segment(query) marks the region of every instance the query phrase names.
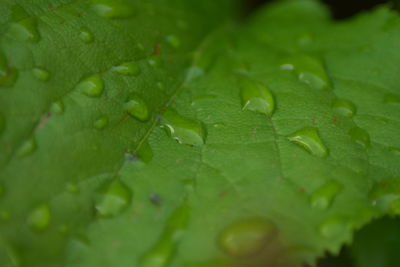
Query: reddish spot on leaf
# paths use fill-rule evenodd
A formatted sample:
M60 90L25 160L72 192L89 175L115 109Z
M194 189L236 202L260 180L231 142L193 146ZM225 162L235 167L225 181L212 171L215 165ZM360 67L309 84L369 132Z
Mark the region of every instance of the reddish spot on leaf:
M301 193L305 193L306 189L305 191L305 188L302 187L300 190Z
M227 195L228 192L227 191L223 191L219 193L219 197L223 197Z
M154 55L156 55L156 56L160 54L160 50L161 48L159 43L157 43L154 48Z
M335 116L330 120L334 123L337 121L337 117Z

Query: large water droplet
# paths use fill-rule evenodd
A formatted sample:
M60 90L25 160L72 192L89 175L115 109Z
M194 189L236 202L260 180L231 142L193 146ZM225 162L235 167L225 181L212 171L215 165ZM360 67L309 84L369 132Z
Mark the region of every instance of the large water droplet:
M101 95L104 89L104 84L102 79L100 75L96 74L91 76L90 76L80 81L76 88L78 90L84 94L90 97L97 97Z
M57 101L53 103L52 102L51 109L51 113L54 114L59 114L59 115L64 113L65 109L65 107L62 101Z
M179 39L174 35L168 35L166 38L167 43L172 47L175 48L179 48L179 47L181 43Z
M322 209L327 209L332 203L335 197L342 189L342 185L337 182L333 180L327 182L311 194L310 199L310 203L313 208Z
M337 113L347 117L351 117L355 115L356 112L356 108L354 104L350 101L345 99L336 99L334 103L333 104L333 108Z
M80 30L79 36L80 40L84 42L85 43L92 43L94 41L94 37L91 31L86 27L82 27Z
M189 119L180 115L174 110L167 110L164 114L161 120L162 126L166 131L169 136L176 140L180 143L184 144L197 146L201 145L205 143L207 133L204 125L199 121Z
M241 90L240 90L242 106L243 110L248 110L268 115L270 115L274 112L275 106L275 102L272 94L269 89L265 86L259 83L257 83L248 78L243 76L239 78L239 82Z
M30 17L28 13L19 5L14 5L12 8L12 19L13 23L11 23L10 27L10 31L13 36L20 40L24 41L28 41L34 43L40 42L40 36L39 32L37 28L37 22L34 17Z
M128 1L120 0L93 0L91 1L92 5L92 9L100 16L107 18L123 18L131 16L133 13L133 9L131 5L126 2Z
M95 202L95 207L99 215L104 217L108 217L115 216L119 214L126 208L127 208L131 201L132 193L129 187L118 178L111 181L112 182L107 182L101 186L98 190Z
M132 94L125 103L124 106L124 110L126 111L132 116L137 119L141 121L145 121L149 119L150 114L147 105L143 99L137 95L136 94Z
M320 138L319 134L317 129L313 127L306 127L302 129L295 132L288 136L288 139L292 142L302 147L313 155L320 157L326 157L328 154L328 150Z
M400 104L400 95L390 94L386 94L384 97L384 101L385 103L394 104Z
M130 76L138 76L141 72L141 70L138 64L134 62L125 62L127 63L123 63L117 66L112 67L112 71L114 71L120 74Z
M348 223L344 218L340 217L335 217L328 219L321 223L318 230L321 235L326 238L333 238L342 236L346 234L346 233L350 228Z
M38 231L42 231L46 229L49 225L51 221L51 211L48 205L44 203L35 207L33 210L30 214L27 221L28 225L34 230Z
M153 156L153 152L151 147L147 141L146 141L142 143L139 148L136 152L137 157L143 161L143 162L148 163L152 160Z
M23 157L28 155L32 153L36 150L37 146L36 139L33 137L29 139L25 141L24 141L17 151L16 154L17 157Z
M373 205L380 209L385 210L391 210L394 202L400 199L400 178L388 178L390 179L385 179L375 183L369 193L369 197L371 200Z
M1 112L0 115L0 137L3 134L6 128L6 120L3 114Z
M96 129L100 130L105 128L108 124L109 119L108 118L106 115L101 115L103 116L98 117L94 123L95 124L93 124Z
M283 69L294 70L300 81L304 82L315 88L320 89L330 89L330 81L325 69L324 65L317 59L313 57L305 55L296 55L291 57L290 57L283 61L281 67Z
M349 135L350 135L352 141L361 145L365 147L368 147L370 144L370 139L369 135L367 131L363 129L358 127L354 127L349 131Z
M218 242L221 248L229 255L235 257L248 257L253 256L262 251L268 244L276 234L277 230L274 224L267 220L258 218L241 221L233 224L224 229L218 238Z
M50 78L50 73L46 70L42 68L37 68L39 67L35 68L32 71L35 77L39 80L44 81L48 81Z
M140 263L138 267L165 267L170 261L176 249L176 247L184 232L187 226L190 214L190 210L188 206L184 204L173 212L173 213L166 223L163 234L159 240L151 250L145 254Z
M0 54L0 87L10 87L14 85L16 81L18 76L18 72L14 69L10 67L5 56L1 51Z

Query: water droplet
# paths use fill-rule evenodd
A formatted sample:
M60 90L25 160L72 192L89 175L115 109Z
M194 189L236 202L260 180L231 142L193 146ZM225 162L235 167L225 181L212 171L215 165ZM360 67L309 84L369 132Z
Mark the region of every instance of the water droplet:
M59 115L64 113L65 109L64 105L62 101L57 101L53 103L52 102L51 109L51 113L54 114L59 114Z
M167 43L172 47L174 48L178 48L179 47L181 43L179 39L176 36L172 35L168 35L166 38Z
M30 214L27 221L28 225L34 230L38 231L42 231L46 229L49 225L51 221L51 211L48 205L46 204L41 204L36 207L33 210Z
M400 178L388 178L375 183L369 193L369 197L373 205L380 209L385 210L390 210L393 202L400 199Z
M189 119L180 115L174 110L167 110L164 114L161 120L162 127L166 130L167 134L180 143L190 145L196 146L203 145L205 142L207 133L204 125L199 121Z
M150 113L149 115L149 110L146 103L145 102L142 98L135 94L132 94L125 103L124 106L124 110L126 111L132 116L137 119L141 121L145 121L149 119Z
M104 84L102 79L100 75L96 74L95 74L80 81L76 88L78 90L84 94L90 97L97 97L101 95L104 89Z
M74 183L67 183L66 188L68 192L74 194L78 194L80 190L78 186Z
M322 63L317 59L313 57L305 55L297 55L290 57L283 61L281 67L283 69L290 70L294 70L300 81L306 83L315 88L320 89L330 89L330 81L328 76Z
M323 237L328 238L332 238L339 237L345 235L348 230L350 229L349 225L345 219L341 217L335 217L326 220L322 223L320 224L319 228L319 232Z
M248 78L243 76L239 78L239 82L241 90L240 94L241 94L242 110L248 110L268 115L270 115L274 112L275 106L275 102L272 94L268 88L261 84L255 82Z
M29 139L25 141L24 141L17 151L16 154L17 157L23 157L28 155L32 153L36 150L37 146L36 139L33 137Z
M313 127L306 127L302 129L295 132L288 136L288 139L292 142L302 147L313 155L319 157L326 157L328 154L328 150L320 138L319 134L317 129Z
M354 104L350 101L345 99L336 99L334 103L333 104L333 108L337 113L347 117L351 117L355 115L356 112L356 108Z
M79 37L84 43L92 43L94 41L94 37L91 31L86 27L82 27L80 30Z
M223 230L218 239L218 242L221 248L229 255L235 257L250 257L255 255L263 250L276 234L277 230L274 224L267 220L258 218L251 219L242 221L232 224Z
M321 209L325 209L329 208L333 201L335 197L342 189L342 185L337 182L333 180L327 182L311 194L310 199L310 203L313 208Z
M114 18L125 18L130 16L133 14L133 10L132 6L125 1L121 0L92 0L91 2L92 4L92 8L97 15L107 18L113 19Z
M24 41L28 41L34 43L35 43L39 42L41 38L39 32L37 28L37 22L35 18L28 18L23 20L22 20L11 24L10 29L11 34L17 38L18 39Z
M101 115L103 116L98 117L94 123L95 124L93 124L96 129L100 130L105 128L108 124L109 120L107 116L105 115Z
M100 187L97 193L95 204L95 208L100 216L107 217L115 216L119 214L126 208L127 208L131 201L132 193L129 187L119 179L115 179L110 182L107 182Z
M350 135L352 141L361 145L365 147L368 147L370 144L370 139L369 135L367 131L358 127L354 127L349 131L349 135Z
M167 266L171 259L176 249L176 247L182 236L186 228L189 219L190 211L189 207L185 204L180 207L176 209L166 223L163 234L160 239L150 251L145 254L140 263L138 267L162 267Z
M384 97L384 103L395 104L400 104L400 95L390 94L386 94Z
M151 147L147 141L141 144L139 148L136 152L137 157L141 159L143 162L148 163L152 160L153 156L153 152Z
M141 70L138 64L134 62L125 62L127 63L123 63L117 66L112 67L112 71L114 71L120 74L130 76L138 76L141 72Z
M6 120L3 114L1 112L0 115L0 137L3 134L6 128Z
M12 87L15 83L17 79L18 75L18 73L16 69L10 67L4 54L0 52L0 87Z
M32 71L35 77L39 80L44 81L48 81L50 78L50 73L46 70L42 68L34 68Z
M153 193L149 195L149 199L152 204L158 207L161 206L161 200L160 196L156 193Z
M147 61L148 64L152 67L160 67L162 63L161 58L158 56L151 56Z

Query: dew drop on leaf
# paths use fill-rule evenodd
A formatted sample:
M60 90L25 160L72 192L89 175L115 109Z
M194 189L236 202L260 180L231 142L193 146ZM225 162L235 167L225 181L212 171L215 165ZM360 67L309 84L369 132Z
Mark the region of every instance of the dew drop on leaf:
M358 127L354 127L349 131L349 135L350 135L352 141L361 145L365 147L368 147L370 144L370 137L367 131L363 129Z
M15 83L17 79L18 75L18 71L10 67L8 62L5 56L1 51L0 54L0 87L12 87Z
M320 224L318 229L320 234L324 237L327 238L333 238L337 237L342 236L349 230L349 226L347 222L344 218L340 217L334 217L326 220Z
M133 9L131 5L127 3L129 1L121 0L91 0L91 2L92 10L98 15L105 18L111 18L109 19L118 18L125 18L131 16L133 13Z
M59 114L59 115L64 113L65 109L64 103L61 101L57 101L53 103L52 102L51 109L51 113L54 114Z
M152 67L160 67L162 63L161 58L158 56L154 56L156 55L152 56L147 60L147 63Z
M331 180L322 185L322 186L313 192L310 197L310 203L313 208L320 209L322 210L330 207L335 197L342 189L342 185L337 182L333 180Z
M10 29L12 35L17 39L24 41L28 41L34 43L35 43L39 42L41 38L39 32L37 28L37 22L35 18L28 18L26 19L12 23Z
M288 139L292 142L300 146L306 150L313 155L319 157L326 157L328 154L328 150L320 138L319 134L317 129L313 127L306 127L302 129L295 132L288 136Z
M94 37L91 31L86 27L82 27L80 30L79 37L82 42L87 43L92 43L94 41Z
M76 87L77 90L90 97L97 97L101 95L104 89L104 84L102 79L100 75L96 74L91 76L90 76L80 81Z
M254 218L237 222L230 225L224 229L218 238L218 243L222 250L227 254L234 257L250 257L255 255L263 250L277 233L276 225L267 220L259 218Z
M275 103L273 95L267 87L259 83L255 82L248 78L243 76L244 77L239 77L239 82L241 91L240 92L242 107L243 110L248 110L268 115L271 115L274 111L275 107Z
M371 189L369 193L369 197L371 201L372 205L379 209L384 210L390 210L392 203L400 198L400 178L387 178L375 183Z
M24 157L32 153L36 150L37 146L36 140L35 137L32 137L27 140L24 141L17 151L16 154L17 157Z
M400 95L390 94L386 94L384 97L384 103L393 104L400 104Z
M38 68L34 68L32 71L34 75L38 80L43 81L48 81L50 78L50 73L46 70L42 68L36 67Z
M334 102L332 108L333 106L334 111L341 115L348 117L351 117L355 115L356 111L356 107L351 101L344 99L336 99Z
M182 144L197 146L205 144L206 139L206 135L207 135L205 127L202 122L195 120L190 119L182 116L173 110L169 110L164 113L161 119L162 128L164 128L169 136L177 141Z
M127 63L123 63L117 66L112 67L112 69L111 70L120 74L128 76L138 76L141 72L141 70L138 64L134 62L125 62Z
M126 208L127 208L131 201L132 196L132 192L130 188L118 178L111 181L109 181L102 185L98 190L96 194L95 204L95 208L100 216L106 217L110 217L115 216L119 214Z
M148 107L144 100L136 94L132 94L125 103L124 106L124 110L127 112L133 117L141 121L145 121L148 120L150 115Z
M47 204L43 203L35 207L31 212L27 220L28 225L34 230L38 231L42 231L46 229L49 225L51 221L51 217L52 217L50 208Z
M108 124L109 119L108 118L106 115L101 115L103 116L98 117L93 124L94 127L99 130L104 129Z

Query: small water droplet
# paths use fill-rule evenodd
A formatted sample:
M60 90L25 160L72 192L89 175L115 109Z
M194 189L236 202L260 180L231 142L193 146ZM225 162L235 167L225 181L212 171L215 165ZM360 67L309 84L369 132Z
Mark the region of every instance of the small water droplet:
M38 231L42 231L46 229L49 225L51 221L51 211L48 205L44 203L35 207L31 213L30 214L27 220L28 225L34 230Z
M326 238L332 238L339 237L345 235L348 230L350 229L349 225L345 219L341 217L334 217L328 219L321 223L318 230L321 235Z
M88 44L88 43L92 43L94 41L94 37L91 31L86 27L81 27L79 35L80 40Z
M131 16L133 13L133 9L131 5L126 2L128 1L120 0L91 0L92 8L96 14L105 18L111 18L109 19L120 18L125 18Z
M97 97L101 95L104 89L104 84L102 79L100 75L96 74L91 76L90 76L80 81L76 87L76 91L77 90L90 97Z
M158 241L152 249L145 254L140 263L138 267L162 267L167 266L171 259L176 249L176 247L186 229L190 214L190 208L185 204L175 210L171 216L167 221L163 233Z
M354 127L349 131L349 135L350 135L352 141L361 145L365 147L368 147L370 144L370 137L367 131L363 129L358 127Z
M25 141L24 141L17 151L16 154L17 157L23 157L28 155L32 153L36 150L37 146L36 139L33 137L29 139Z
M161 58L159 56L153 55L155 56L151 56L147 61L148 64L152 67L160 67L162 63Z
M79 187L74 183L67 183L66 188L68 192L74 194L78 194L80 191Z
M108 124L109 120L107 116L105 115L103 115L99 117L95 120L94 124L93 124L96 129L100 130L105 128Z
M57 101L53 103L52 102L51 109L51 113L54 114L59 114L59 115L64 113L65 109L64 105L62 101Z
M373 205L382 210L391 210L393 202L400 199L400 178L387 178L389 179L384 179L374 184L369 193L369 197ZM398 207L394 207L395 209Z
M37 68L39 67L35 68L32 71L35 77L39 80L44 81L48 81L50 78L50 73L46 70L42 68Z
M283 61L281 67L283 69L290 70L294 70L300 81L306 83L315 88L320 89L330 89L330 81L325 69L324 65L317 59L313 57L305 55L297 55L290 57Z
M153 152L151 147L147 141L141 144L139 148L136 152L137 157L141 160L146 163L148 163L152 160L153 156Z
M179 48L179 47L181 43L179 39L174 35L168 35L166 38L167 43L172 47L175 48Z
M149 195L149 199L152 204L158 207L161 206L161 200L160 196L156 193L153 193Z
M118 178L111 181L104 183L98 190L95 202L95 207L99 215L104 217L108 217L115 216L119 214L126 208L127 208L131 201L132 193L129 187Z
M180 143L190 145L196 146L203 145L205 142L207 133L204 125L199 121L189 119L180 115L174 110L168 110L163 114L161 121L162 127L166 130L167 134Z
M0 115L0 137L3 134L6 128L6 120L3 114L1 112Z
M267 220L258 218L246 220L237 222L230 225L219 235L218 242L223 251L229 255L235 257L250 257L255 255L263 250L277 233L277 230L274 224Z
M384 103L393 104L400 104L400 95L390 94L386 94L384 97Z
M1 51L0 54L0 87L12 87L15 83L17 79L18 75L18 73L16 69L10 67L5 56Z
M322 209L326 209L330 207L335 197L342 189L342 185L337 182L333 180L331 180L322 185L322 186L312 193L310 197L310 203L313 208Z
M35 43L39 42L41 38L39 32L37 28L37 22L35 18L29 18L13 23L12 23L10 27L11 34L17 38L18 39L24 41L28 41L34 43Z
M242 109L244 110L248 110L268 115L271 115L274 111L275 107L275 103L273 95L267 87L259 83L257 83L248 78L244 76L239 78L239 82L241 90L240 93L241 97Z
M351 117L355 115L356 112L356 108L354 104L350 101L345 99L336 99L334 103L333 104L333 108L337 113L347 117Z
M320 138L319 134L317 129L313 127L306 127L302 129L295 132L288 136L288 139L292 142L300 146L309 152L313 155L319 157L326 157L328 154L328 150Z
M145 121L149 119L150 115L148 107L144 100L136 94L132 94L125 103L124 106L124 110L130 114L132 116L137 119L141 121Z
M138 76L141 72L141 70L138 64L134 62L125 62L127 63L123 63L117 66L112 67L112 71L116 72L123 75L132 76Z

